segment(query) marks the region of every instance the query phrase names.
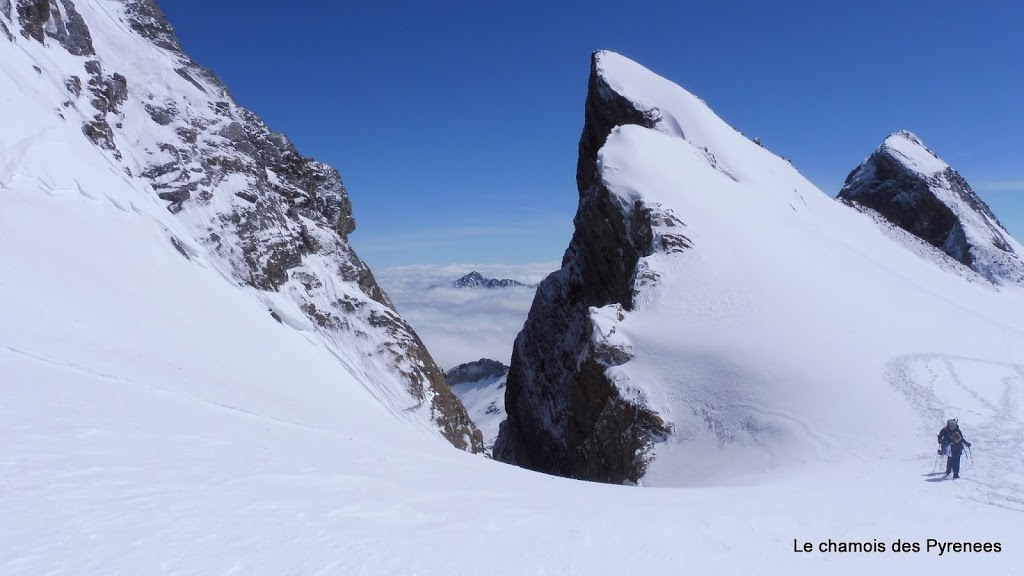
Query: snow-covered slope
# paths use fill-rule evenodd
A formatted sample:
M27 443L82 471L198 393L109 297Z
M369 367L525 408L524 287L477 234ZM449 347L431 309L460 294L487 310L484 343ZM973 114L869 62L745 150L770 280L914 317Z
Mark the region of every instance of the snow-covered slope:
M149 187L82 136L81 124L96 118L64 107L50 65L68 56L22 38L7 0L0 0L0 300L0 575L19 576L366 574L475 575L765 574L1019 574L1024 563L1019 534L1022 500L1013 476L1021 438L1013 410L1021 376L1011 364L918 356L893 365L893 379L923 410L941 401L956 409L977 457L958 484L925 482L933 460L927 449L933 430L915 428L912 410L893 408L895 419L869 438L890 434L882 451L859 443L862 427L838 437L832 465L752 486L651 490L577 482L528 472L451 449L416 409L397 415L394 407L415 407L402 387L378 386L379 376L318 331L274 321L267 307L286 313L291 305L279 294L240 286L229 265L195 238L187 201L175 216ZM794 553L794 543L829 541L848 543L912 541L922 545L921 553ZM925 552L926 540L1001 543L1001 553ZM684 303L735 325L735 297ZM879 382L865 381L859 406L906 402ZM1007 329L1001 355L1016 359L1020 341ZM859 215L845 223L857 230L876 230ZM877 424L874 411L862 421L853 414L843 422ZM91 28L94 15L81 0L76 3ZM843 333L829 324L819 340ZM831 278L814 278L827 293ZM14 44L3 33L15 29Z
M346 240L355 227L347 194L335 169L300 155L285 136L271 131L255 114L235 104L220 80L185 55L158 7L150 0L19 0L0 4L0 19L9 33L0 38L0 213L17 223L20 237L8 226L0 259L11 275L24 280L0 286L0 298L18 305L5 312L3 345L37 356L124 378L148 380L144 371L154 353L173 360L183 374L213 390L221 385L200 360L232 346L253 356L272 357L287 349L273 339L256 340L245 326L261 322L288 342L297 338L335 358L335 373L320 373L335 386L363 386L393 415L468 450L481 450L481 438L418 337L401 317ZM219 280L255 318L244 322L213 315L190 331L176 332L156 321L173 312L184 323L198 309L216 309L197 286L182 285L183 270ZM282 396L325 384L269 370L258 385L277 386ZM152 325L160 340L133 342L134 322ZM261 360L246 365L226 361L223 369L256 377ZM94 236L99 231L120 241L121 246L104 244ZM159 250L142 252L142 243L160 237ZM223 346L204 341L215 333Z
M989 208L973 191L962 176L940 159L911 132L901 131L889 136L875 152L850 174L838 198L856 207L875 211L887 220L940 250L950 257L994 282L1024 284L1024 247L1009 235Z
M486 359L481 359L473 362L462 364L446 372L446 381L465 406L470 416L483 435L485 452L490 453L497 436L500 423L505 419L504 398L508 367L497 361Z
M610 481L637 480L648 485L711 485L756 482L842 461L872 468L878 458L911 458L928 453L941 421L955 416L992 450L993 494L1008 505L1022 500L1024 465L1003 440L1024 441L1024 413L1018 399L1024 365L1024 292L1012 285L1000 289L942 269L883 232L872 221L819 191L788 163L726 125L699 98L617 54L595 54L578 175L581 196L575 234L562 270L545 280L514 350L506 397L507 418L494 451L502 459L554 473Z

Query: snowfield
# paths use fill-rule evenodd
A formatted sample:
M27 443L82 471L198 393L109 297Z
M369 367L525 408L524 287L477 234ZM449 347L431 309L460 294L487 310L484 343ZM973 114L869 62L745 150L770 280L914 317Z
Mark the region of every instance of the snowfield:
M604 178L623 197L639 194L677 212L696 248L681 254L656 254L646 264L662 278L618 327L637 353L622 369L620 385L670 416L679 432L663 446L645 484L644 488L584 483L532 473L451 448L408 401L309 332L278 296L239 286L141 179L131 177L81 134L81 121L64 121L59 84L47 90L30 63L62 54L0 36L0 572L3 576L176 575L376 575L867 574L1019 574L1024 567L1024 397L1024 294L1017 287L968 282L893 242L867 217L831 201L784 162L742 139L698 103L673 112L674 122L695 141L633 127L618 129L603 151ZM796 553L803 543L925 541L999 543L1002 552ZM975 452L959 482L934 482L934 434L948 415L956 415ZM78 0L91 24L116 1ZM629 68L622 81L641 91L651 79ZM702 146L709 146L721 169L709 168ZM278 323L267 309L276 306L286 317Z

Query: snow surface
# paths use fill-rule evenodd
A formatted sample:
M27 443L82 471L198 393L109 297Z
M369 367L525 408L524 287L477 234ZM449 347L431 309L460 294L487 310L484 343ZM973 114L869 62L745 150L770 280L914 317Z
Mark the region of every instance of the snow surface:
M452 389L466 407L468 413L483 435L486 452L490 454L497 436L500 424L507 416L504 405L504 396L507 377L507 373L500 376L480 379L480 380L452 385Z
M454 450L424 425L402 418L404 397L387 397L370 376L339 362L338 351L306 330L285 303L237 286L141 181L131 178L80 134L82 117L63 119L61 79L35 73L32 62L67 71L82 62L19 37L15 43L0 38L0 419L0 573L5 576L147 574L365 574L470 575L680 573L708 574L1021 573L1021 373L1020 293L970 285L898 249L866 220L817 197L814 188L769 156L743 157L744 144L709 129L707 140L741 177L777 165L781 177L766 184L739 185L698 161L703 155L686 141L638 129L618 130L603 154L609 183L632 181L630 192L677 207L697 248L676 257L658 254L647 261L672 299L645 293L647 305L621 322L639 354L629 366L635 386L647 370L652 400L669 410L682 431L688 411L666 383L685 383L692 400L705 403L712 422L744 423L753 443L741 454L736 442L710 443L695 461L702 471L656 469L651 476L688 489L643 489L582 483L535 474ZM1000 554L796 554L793 543L831 539L842 541L1002 541ZM932 423L955 411L977 456L958 483L930 483ZM117 22L118 1L78 0L99 46L98 10ZM683 453L708 440L696 425L690 438L658 449ZM775 463L777 474L758 474L745 458ZM266 310L276 304L289 321L277 324ZM742 483L723 473L730 468L748 472ZM188 261L170 243L172 236L191 254Z
M916 135L907 131L900 131L889 136L880 147L886 150L901 160L903 164L913 169L924 177L933 176L946 170L949 166L925 146Z

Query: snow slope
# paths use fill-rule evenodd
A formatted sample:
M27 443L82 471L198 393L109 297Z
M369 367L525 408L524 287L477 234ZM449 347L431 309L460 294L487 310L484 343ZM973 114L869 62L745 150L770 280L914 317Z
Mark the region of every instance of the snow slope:
M446 378L453 391L463 403L473 421L482 432L486 453L490 454L497 436L501 422L506 418L504 403L505 388L508 374L508 367L496 361L484 359L463 364L446 372Z
M800 396L799 420L776 417L779 426L795 437L794 457L819 435L839 446L830 464L735 487L641 489L576 482L534 474L451 449L401 389L377 386L381 381L313 330L304 330L285 302L239 284L221 262L193 240L191 224L171 214L148 186L80 135L81 118L65 122L58 81L30 66L65 57L27 41L0 38L0 343L0 573L6 576L146 574L417 574L422 575L692 573L740 574L1019 573L1024 565L1020 538L1019 429L1020 340L1009 305L1020 294L954 282L933 269L929 276L902 253L880 262L867 254L886 240L869 223L807 198L808 208L760 231L779 232L785 222L805 224L777 240L787 246L810 239L852 254L845 263L905 266L863 280L895 277L908 294L888 294L900 304L919 299L917 311L952 310L968 335L999 327L1004 337L966 346L958 333L938 332L911 356L887 357L864 320L840 334L827 320L763 312L747 340L727 342L754 290L721 295L691 289L699 299L662 307L668 321L686 308L696 328L709 328L706 355L675 325L669 328L693 359L747 350L761 336L788 341L762 341L768 348L730 372L740 384L755 371L766 389L759 408L769 409L768 392L791 401L797 365L775 362L770 353L806 347L807 371L841 355L817 356L833 338L867 348L859 375L870 374L884 356L889 380L863 381L837 398ZM947 407L957 411L978 458L958 484L927 483L930 414ZM795 554L792 542L830 539L847 541L940 540L1002 542L1003 552L968 554ZM688 159L688 143L659 134L623 129L608 146L608 177L638 167L672 171L660 162L650 167L628 149ZM797 277L818 291L800 290L767 273L755 277L786 303L813 295L831 306L835 279L849 279L838 263ZM725 198L752 203L737 216L752 221L779 216L780 208L746 187L716 189ZM756 262L708 227L694 227L692 236L748 266ZM678 290L688 260L654 256L648 264L666 274L664 289ZM644 182L643 193L675 202L678 181ZM848 321L888 299L872 290L852 301ZM836 382L816 382L832 392L852 380L850 359L835 371ZM624 331L656 322L652 307L624 319ZM711 484L715 475L683 472L673 478L689 485ZM826 425L807 412L814 399L839 423ZM869 246L846 243L838 232L865 231ZM814 227L811 207L845 228ZM636 338L637 370L655 368L640 357L650 341ZM895 317L884 324L895 339L909 332ZM0 21L13 28L9 2L0 0ZM717 210L694 199L695 217ZM776 450L783 434L757 437ZM879 427L881 402L895 419ZM271 305L285 314L280 324L266 311ZM719 277L745 272L722 266ZM741 225L722 218L726 233ZM793 265L823 263L804 256ZM715 459L726 467L728 447ZM950 327L938 321L919 330ZM833 405L848 401L846 416ZM722 365L706 361L707 374Z
M879 231L871 221L820 192L784 160L753 143L718 119L701 100L620 56L604 52L600 60L609 83L629 99L647 107L655 106L661 118L654 130L631 125L614 129L599 157L603 182L628 207L637 202L677 217L694 248L678 251L658 249L640 261L641 275L655 280L638 285L634 309L618 324L618 332L633 346L634 359L608 370L625 394L652 408L674 426L674 435L656 447L655 459L644 481L652 485L713 485L743 483L843 461L877 464L880 459L928 458L928 449L945 417L959 417L967 435L988 448L990 482L984 499L1020 510L1024 487L1024 463L1010 447L1024 440L1024 406L1018 400L1024 367L1024 291L1014 286L997 288L949 273ZM659 235L680 229L656 226L654 246Z

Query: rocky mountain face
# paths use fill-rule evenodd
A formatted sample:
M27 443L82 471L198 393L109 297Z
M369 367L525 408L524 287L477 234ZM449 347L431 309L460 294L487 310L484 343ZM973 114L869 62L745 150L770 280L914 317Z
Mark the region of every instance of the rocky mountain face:
M80 131L148 192L161 198L168 210L190 226L192 238L169 237L170 244L187 259L200 249L210 254L228 280L259 295L275 320L314 333L354 372L366 375L368 389L399 412L420 416L458 448L475 452L482 451L482 437L413 329L399 315L371 272L346 241L355 228L351 202L336 169L300 154L285 135L270 130L256 114L235 103L224 84L210 71L188 58L169 23L154 0L0 0L0 37L5 41L37 45L56 57L39 59L38 74L48 76L65 94L64 110L56 111L72 123L82 117Z
M560 268L541 283L525 324L515 341L505 395L506 421L502 423L494 449L494 458L530 469L568 477L613 483L636 482L645 471L653 438L668 434L668 427L657 414L622 396L605 371L607 367L626 363L632 351L602 336L599 322L593 316L633 308L635 285L651 280L638 267L639 259L655 250L654 224L674 224L674 218L640 201L629 207L607 190L600 176L597 155L614 127L633 124L653 129L661 118L657 109L642 107L612 89L603 73L600 51L592 56L583 132L580 140L577 173L579 204L574 221L575 231ZM675 250L689 246L685 236L659 234L659 241Z
M976 194L960 174L939 158L912 133L902 130L889 136L876 151L850 174L838 196L839 200L856 207L873 210L886 220L942 251L951 258L994 282L1024 282L1024 250L1007 232L989 208Z
M520 286L526 286L528 285L511 279L499 279L487 278L478 272L473 271L453 282L454 288L500 288Z

